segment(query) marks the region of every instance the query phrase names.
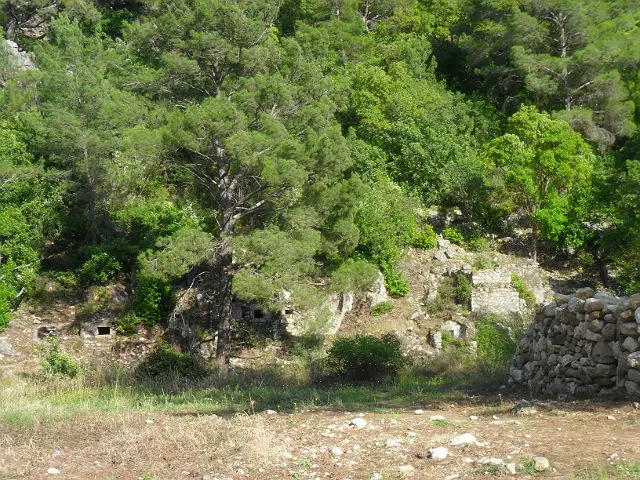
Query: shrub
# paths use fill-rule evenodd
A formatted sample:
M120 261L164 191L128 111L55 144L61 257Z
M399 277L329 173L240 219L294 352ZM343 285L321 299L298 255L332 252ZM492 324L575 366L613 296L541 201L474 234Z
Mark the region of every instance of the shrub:
M415 231L412 236L411 244L412 246L424 249L430 249L435 247L436 243L436 234L432 226L427 224L421 230L416 227Z
M138 330L138 326L142 320L138 316L133 313L119 315L116 320L116 334L124 336L129 336L135 334Z
M399 272L389 265L385 265L383 268L383 272L385 284L388 293L392 296L398 297L407 295L409 288L409 282L404 278L403 274Z
M484 238L480 237L473 237L473 238L469 240L467 247L469 251L475 252L479 252L484 251L488 249L488 243Z
M382 302L372 307L371 311L374 316L379 316L386 313L391 312L393 308L391 304L388 302Z
M532 307L535 303L535 298L533 294L530 289L526 285L522 277L516 273L512 272L511 275L511 283L518 293L519 297L524 300L528 307Z
M479 270L490 269L495 269L499 266L493 261L493 259L486 255L483 255L475 261L473 266L475 271Z
M466 306L468 309L471 305L472 289L471 283L465 274L457 274L455 281L455 299L456 303Z
M204 377L207 373L206 369L192 356L179 352L164 340L160 339L152 352L148 354L140 364L137 369L139 375L151 377L157 377L165 375L175 375L191 379Z
M135 314L142 319L145 324L150 326L163 321L170 312L173 307L174 298L172 288L170 284L163 280L147 277L142 278L137 287L132 301Z
M450 227L451 228L446 228L442 231L442 235L444 239L448 240L452 243L458 245L464 245L464 237L462 233L461 233L459 229Z
M60 343L56 337L48 337L47 339L48 345L41 357L40 362L42 366L47 374L65 377L74 377L79 373L80 368L77 362L69 356L61 352Z
M488 364L497 366L504 365L509 362L515 353L517 340L513 338L508 328L497 323L495 318L489 317L479 321L476 336L478 347L477 351L480 358Z
M399 339L390 333L379 338L368 335L357 335L353 337L347 337L339 338L330 349L326 361L327 367L330 373L336 376L356 381L374 380L397 375L406 363L401 351L401 345Z
M100 252L102 253L93 254L80 268L78 272L79 277L82 283L86 285L104 285L114 278L117 273L121 270L121 265L115 258L106 252Z

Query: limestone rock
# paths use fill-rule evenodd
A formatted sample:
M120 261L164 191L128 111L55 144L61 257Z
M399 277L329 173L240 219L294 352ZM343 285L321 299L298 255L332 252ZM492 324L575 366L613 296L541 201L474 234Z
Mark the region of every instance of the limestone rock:
M540 472L547 471L550 467L549 461L547 458L543 457L535 457L534 460L534 467L535 471Z
M433 448L429 450L429 452L428 457L434 460L443 460L447 458L448 454L448 449L444 447L436 447L438 448Z
M5 356L13 356L14 354L13 348L11 343L6 339L4 339L0 338L0 357Z
M638 342L632 337L626 337L622 344L622 348L627 351L630 352L635 352L638 348Z
M586 299L594 296L595 292L592 288L588 287L584 287L577 290L576 291L575 296L581 299Z
M585 310L587 313L595 311L599 311L603 310L604 306L604 304L602 300L594 298L587 298L585 302Z
M450 440L451 445L462 445L473 444L477 443L476 437L472 434L470 433L466 433L464 434L458 435L454 437Z
M350 421L350 425L359 428L364 428L368 423L365 419L360 417L356 417Z

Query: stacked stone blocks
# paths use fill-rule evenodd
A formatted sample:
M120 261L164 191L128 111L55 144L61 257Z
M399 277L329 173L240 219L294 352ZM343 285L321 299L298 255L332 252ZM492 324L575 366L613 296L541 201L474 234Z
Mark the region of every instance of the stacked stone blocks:
M595 395L622 394L633 397L640 397L640 347L638 342L640 322L640 294L627 297L617 297L607 292L596 293L590 288L582 288L571 296L557 294L554 302L539 310L532 324L520 340L510 373L511 381L528 387L533 393L547 395L591 396Z

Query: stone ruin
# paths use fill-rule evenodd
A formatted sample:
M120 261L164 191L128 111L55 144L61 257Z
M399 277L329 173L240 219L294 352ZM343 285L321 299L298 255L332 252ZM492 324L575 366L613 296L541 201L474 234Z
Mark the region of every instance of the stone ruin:
M566 396L586 396L620 394L635 397L640 396L640 347L638 342L640 323L640 293L629 297L618 297L606 292L595 293L591 288L581 288L572 296L557 294L554 302L539 310L534 321L520 340L510 372L510 382L528 387L535 394Z

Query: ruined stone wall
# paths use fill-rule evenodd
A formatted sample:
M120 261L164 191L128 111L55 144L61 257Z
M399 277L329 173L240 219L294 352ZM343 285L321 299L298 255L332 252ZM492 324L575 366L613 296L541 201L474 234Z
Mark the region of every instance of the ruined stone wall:
M527 386L534 393L552 395L592 396L618 393L636 397L640 395L640 348L638 342L640 323L640 293L629 297L618 297L606 292L595 293L591 288L582 288L571 296L557 294L555 301L542 309L536 314L534 322L520 340L510 373L511 382Z

